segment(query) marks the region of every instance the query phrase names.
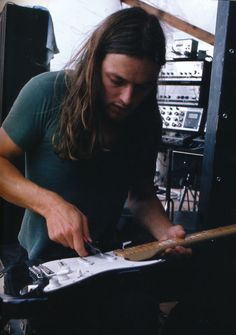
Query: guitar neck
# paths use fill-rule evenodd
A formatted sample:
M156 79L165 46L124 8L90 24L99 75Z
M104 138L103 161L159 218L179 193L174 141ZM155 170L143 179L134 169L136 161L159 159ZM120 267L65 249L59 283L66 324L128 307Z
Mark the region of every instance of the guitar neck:
M115 254L129 260L134 261L139 261L149 259L161 253L166 249L178 246L190 246L196 243L209 240L227 236L229 235L236 234L236 223L235 225L231 225L203 231L194 233L188 235L183 239L170 239L160 242L156 241L141 245L124 249L119 249L114 251Z

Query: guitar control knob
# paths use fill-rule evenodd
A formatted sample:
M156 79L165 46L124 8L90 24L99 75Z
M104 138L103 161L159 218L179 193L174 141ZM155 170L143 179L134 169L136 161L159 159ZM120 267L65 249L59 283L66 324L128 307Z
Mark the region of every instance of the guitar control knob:
M69 276L68 275L70 271L66 270L62 270L57 273L56 274L59 281L69 280L67 279L69 279Z
M103 257L109 261L113 262L113 261L117 259L117 257L115 255L111 254L104 253L103 256Z
M67 264L62 261L60 261L59 264L60 268L60 272L63 271L67 273L70 273L71 271L71 270L68 264Z
M61 286L60 285L58 278L55 276L54 276L51 278L50 279L49 283L47 287L48 290L52 290Z
M90 260L83 257L78 257L77 260L78 262L84 265L89 266L93 265L94 263L94 262Z

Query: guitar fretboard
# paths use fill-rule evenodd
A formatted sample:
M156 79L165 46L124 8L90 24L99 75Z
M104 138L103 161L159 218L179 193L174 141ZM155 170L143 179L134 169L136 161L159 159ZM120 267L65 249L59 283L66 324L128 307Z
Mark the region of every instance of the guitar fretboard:
M119 249L114 251L116 255L123 257L126 259L134 261L138 261L142 260L149 259L161 253L166 249L178 246L190 246L195 243L198 243L204 241L218 238L234 234L236 234L236 223L235 225L231 225L203 231L187 235L184 239L170 239L160 242L156 241L141 245L124 249Z

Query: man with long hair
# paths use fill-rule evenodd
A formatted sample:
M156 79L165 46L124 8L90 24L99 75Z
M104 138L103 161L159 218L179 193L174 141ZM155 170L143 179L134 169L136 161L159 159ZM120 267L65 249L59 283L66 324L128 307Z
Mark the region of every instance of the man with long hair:
M106 249L112 249L116 242L116 227L126 200L135 219L146 227L155 239L182 238L186 235L181 225L172 225L155 193L153 182L157 155L161 137L161 119L156 101L157 81L160 68L165 62L165 38L158 19L139 8L130 8L121 10L111 15L97 28L66 69L62 71L43 73L30 80L21 91L3 125L0 131L0 196L9 201L26 209L19 235L19 242L30 260L48 260L76 255L87 256L86 242L97 242ZM25 178L11 163L12 158L25 154ZM170 252L179 253L190 253L188 249L179 247Z

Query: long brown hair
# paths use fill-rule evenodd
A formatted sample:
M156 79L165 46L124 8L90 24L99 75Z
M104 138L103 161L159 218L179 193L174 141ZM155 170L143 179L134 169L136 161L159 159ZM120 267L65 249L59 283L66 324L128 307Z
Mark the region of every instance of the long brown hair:
M96 151L100 144L101 134L100 126L102 106L101 91L102 87L101 82L101 64L107 53L112 53L125 54L131 56L150 59L161 66L165 63L165 38L160 24L158 20L155 16L149 14L142 9L133 7L115 12L104 20L95 30L91 36L71 61L69 65L72 69L66 71L67 92L61 108L58 127L54 139L54 146L61 157L73 159L80 157L89 157Z

